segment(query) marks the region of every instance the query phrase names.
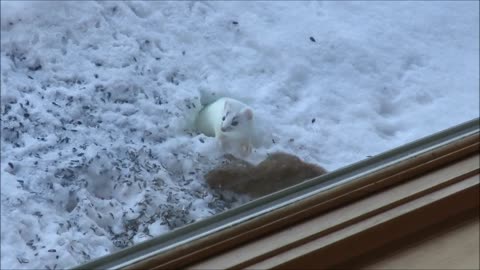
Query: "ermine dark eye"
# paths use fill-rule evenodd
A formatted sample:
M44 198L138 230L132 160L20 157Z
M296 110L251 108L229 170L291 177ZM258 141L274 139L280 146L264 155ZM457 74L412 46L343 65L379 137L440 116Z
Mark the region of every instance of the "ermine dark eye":
M234 121L230 124L232 124L232 126L237 126L238 125L238 121Z
M222 119L222 121L225 121L225 118L227 117L223 116Z

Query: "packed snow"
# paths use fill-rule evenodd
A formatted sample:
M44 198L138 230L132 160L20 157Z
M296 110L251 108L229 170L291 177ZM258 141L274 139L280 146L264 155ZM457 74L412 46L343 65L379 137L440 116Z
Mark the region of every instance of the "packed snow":
M202 105L222 96L236 98L254 108L258 143L249 160L255 162L276 151L292 152L305 160L332 170L479 116L479 5L478 1L314 2L111 2L40 2L1 1L1 269L56 269L70 267L154 237L173 229L233 207L235 201L226 201L205 186L203 174L217 165L222 154L213 138L198 134L192 127L192 121Z

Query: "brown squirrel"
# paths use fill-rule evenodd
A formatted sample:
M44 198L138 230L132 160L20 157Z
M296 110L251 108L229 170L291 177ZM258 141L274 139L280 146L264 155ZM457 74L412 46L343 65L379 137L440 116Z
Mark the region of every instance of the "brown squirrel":
M221 165L207 173L204 177L207 183L211 188L221 192L224 191L232 192L241 195L246 195L253 199L269 194L326 173L327 171L319 166L302 161L301 159L294 155L280 152L277 152L270 155L256 166L230 155L224 155L227 161Z

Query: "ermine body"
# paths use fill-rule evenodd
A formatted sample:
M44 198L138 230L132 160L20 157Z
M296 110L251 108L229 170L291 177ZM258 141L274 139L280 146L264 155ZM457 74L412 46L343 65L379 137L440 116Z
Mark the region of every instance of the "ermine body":
M240 147L240 151L243 156L248 155L252 150L253 120L253 111L249 106L237 100L230 98L221 98L201 109L196 120L196 129L208 136L215 137L218 141L223 149L225 150L232 147Z

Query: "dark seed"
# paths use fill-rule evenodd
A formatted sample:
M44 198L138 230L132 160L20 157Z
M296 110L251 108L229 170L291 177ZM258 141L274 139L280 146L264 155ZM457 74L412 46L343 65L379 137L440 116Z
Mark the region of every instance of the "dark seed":
M294 142L294 140L295 139L291 138L290 137L289 142Z
M236 21L232 21L232 24L237 25L238 25L238 22Z
M36 71L41 69L42 67L43 66L39 64L32 67L29 67L29 70L32 71Z
M56 252L56 249L49 249L48 252Z
M8 165L12 168L10 169L14 169L14 165L13 164L9 162Z
M199 141L202 143L206 142L201 138L199 138Z
M310 41L315 42L316 42L315 38L314 37L310 37Z
M310 121L313 123L315 123L316 119L314 118Z
M29 260L24 258L17 257L17 259L20 264L29 263Z

